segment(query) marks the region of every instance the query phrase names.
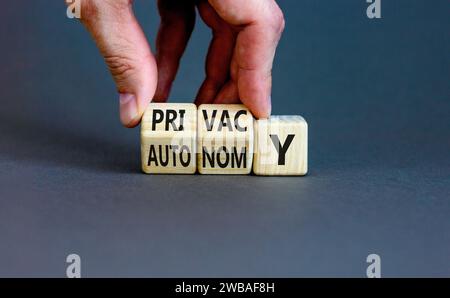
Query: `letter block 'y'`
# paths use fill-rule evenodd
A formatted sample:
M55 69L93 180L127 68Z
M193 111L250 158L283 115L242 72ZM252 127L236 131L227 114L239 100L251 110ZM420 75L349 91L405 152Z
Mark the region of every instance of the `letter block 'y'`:
M308 168L308 126L306 121L300 116L272 116L270 119L255 120L255 156L253 166L253 172L257 175L277 176L288 175L306 175Z
M198 169L201 174L249 174L252 168L253 154L253 117L249 110L243 105L231 105L205 104L198 107L198 139L197 143L198 153Z
M195 104L190 104L150 103L144 114L141 124L141 160L143 173L150 173L194 174L196 170L196 138L197 116L197 110Z

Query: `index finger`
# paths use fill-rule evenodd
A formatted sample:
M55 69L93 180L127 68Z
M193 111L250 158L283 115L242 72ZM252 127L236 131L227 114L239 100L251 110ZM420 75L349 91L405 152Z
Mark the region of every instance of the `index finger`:
M236 83L241 102L247 106L257 118L266 118L270 116L271 106L272 68L276 49L285 25L284 17L282 12L274 0L208 0L222 18L229 23L242 28L237 36L236 46L232 60L231 75L232 80Z

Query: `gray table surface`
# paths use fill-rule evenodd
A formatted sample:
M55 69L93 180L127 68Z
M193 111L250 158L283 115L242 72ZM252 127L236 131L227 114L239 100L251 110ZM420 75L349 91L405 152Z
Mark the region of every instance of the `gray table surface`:
M286 14L287 25L274 65L273 114L298 114L306 117L310 127L310 174L306 177L204 176L149 176L141 174L139 168L139 130L126 130L118 122L118 103L113 83L93 43L80 24L66 18L64 1L20 1L2 3L0 90L0 276L65 276L67 254L75 253L82 257L82 276L227 277L365 276L367 254L378 253L382 259L382 276L450 276L450 34L449 2L445 0L382 1L382 20L370 20L365 16L366 0L278 1ZM203 62L211 34L199 20L172 91L171 102L190 102L203 78ZM158 22L154 1L136 0L136 11L152 44Z

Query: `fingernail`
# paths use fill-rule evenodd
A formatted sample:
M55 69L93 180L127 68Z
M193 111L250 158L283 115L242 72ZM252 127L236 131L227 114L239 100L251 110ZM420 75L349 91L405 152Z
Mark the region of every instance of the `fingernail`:
M126 93L121 93L119 97L120 105L120 119L123 125L125 126L129 126L138 116L138 112L137 99L135 95Z

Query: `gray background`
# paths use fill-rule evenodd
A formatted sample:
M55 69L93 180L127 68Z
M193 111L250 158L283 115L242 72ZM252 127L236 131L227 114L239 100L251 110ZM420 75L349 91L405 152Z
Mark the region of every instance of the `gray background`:
M16 0L1 4L0 134L0 276L65 276L65 257L72 252L82 256L82 276L214 277L365 276L367 254L375 253L382 257L382 276L450 276L450 21L448 0L382 1L382 20L370 20L365 16L366 0L326 0L278 1L286 14L287 26L277 54L274 72L273 114L302 114L310 124L310 174L306 177L279 178L246 176L146 176L139 172L139 130L126 130L118 122L118 100L112 81L93 43L80 24L66 18L64 1ZM199 21L183 60L171 98L173 102L192 100L203 78L203 62L211 32ZM154 1L136 0L136 12L153 44L158 21Z

